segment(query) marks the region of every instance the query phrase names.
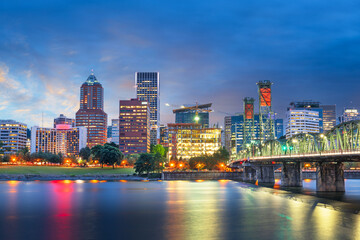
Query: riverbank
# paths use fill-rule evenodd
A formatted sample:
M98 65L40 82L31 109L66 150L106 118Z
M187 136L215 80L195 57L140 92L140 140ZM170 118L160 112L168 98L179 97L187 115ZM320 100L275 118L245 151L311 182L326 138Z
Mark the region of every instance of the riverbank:
M149 180L147 179L148 178L131 175L121 174L117 174L111 175L113 174L99 175L95 174L75 175L61 175L39 174L0 174L0 181L7 181L11 180L22 181L34 181L38 180L42 181L63 180L98 180L115 181L119 180L136 181L140 181ZM159 179L155 179L153 180L157 180Z

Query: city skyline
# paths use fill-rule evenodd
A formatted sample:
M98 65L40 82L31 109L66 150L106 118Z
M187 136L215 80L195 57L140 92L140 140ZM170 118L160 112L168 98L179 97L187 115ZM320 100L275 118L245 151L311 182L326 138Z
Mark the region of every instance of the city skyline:
M174 122L173 109L164 105L168 103L175 105L212 102L214 110L210 118L211 124L218 123L223 126L224 112L233 113L242 112L242 98L257 96L256 81L270 79L273 83L273 109L282 119L290 102L310 99L326 104L336 104L338 116L344 107L360 107L357 90L360 86L356 44L358 31L351 26L357 26L359 21L355 7L338 2L337 7L319 4L311 8L313 15L297 9L306 9L306 3L300 3L293 9L293 3L283 3L276 7L260 0L260 5L233 3L225 5L215 1L207 4L184 2L175 4L159 2L150 15L146 12L153 3L144 1L140 6L132 2L93 4L74 4L70 6L67 2L48 3L44 1L33 1L22 6L11 2L1 3L0 18L4 24L0 25L0 34L4 36L0 42L0 114L3 119L15 119L30 126L42 124L42 111L44 115L44 127L51 126L53 119L61 113L73 119L79 106L78 86L89 76L90 69L94 69L105 90L105 112L109 114L108 123L118 115L117 104L119 99L129 99L134 97L133 74L138 71L155 71L161 73L161 123ZM97 11L94 15L87 13ZM178 9L186 9L186 13ZM297 21L287 21L293 18Z

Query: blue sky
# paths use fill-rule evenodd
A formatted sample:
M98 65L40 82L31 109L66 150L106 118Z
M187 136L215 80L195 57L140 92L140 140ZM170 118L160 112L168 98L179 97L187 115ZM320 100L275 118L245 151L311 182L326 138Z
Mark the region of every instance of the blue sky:
M134 71L159 71L161 80L161 123L175 121L170 107L166 107L165 103L176 105L212 102L215 111L211 114L211 122L223 124L224 113L242 112L243 97L258 98L256 82L265 79L273 80L273 108L282 117L291 101L310 99L326 104L336 104L339 114L344 107L360 107L360 1L267 1L263 0L255 1L97 1L10 1L0 0L0 119L14 119L27 123L29 127L33 125L41 125L41 116L44 112L44 126L51 126L53 118L62 113L72 118L79 107L79 88L93 69L105 90L105 109L110 119L118 116L118 100L135 97Z

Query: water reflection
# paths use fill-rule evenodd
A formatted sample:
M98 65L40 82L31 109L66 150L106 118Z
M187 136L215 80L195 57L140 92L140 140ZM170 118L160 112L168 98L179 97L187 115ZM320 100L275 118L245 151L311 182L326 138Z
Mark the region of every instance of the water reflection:
M110 182L79 181L64 180L66 181L32 182L0 182L0 198L2 202L0 206L0 239L110 239L271 239L347 239L359 237L360 220L358 215L344 213L316 205L311 205L307 202L300 199L292 200L280 195L275 195L241 183L226 180L212 181L182 181L126 182L122 181Z

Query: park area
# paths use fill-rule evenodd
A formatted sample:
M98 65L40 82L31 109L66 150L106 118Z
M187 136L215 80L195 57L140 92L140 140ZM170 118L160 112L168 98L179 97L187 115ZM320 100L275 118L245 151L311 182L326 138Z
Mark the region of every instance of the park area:
M0 175L6 175L10 174L25 175L66 175L70 176L77 175L105 175L122 174L131 175L135 172L133 168L117 168L113 169L112 166L103 168L99 167L74 167L52 166L31 166L11 165L4 166L0 166Z

